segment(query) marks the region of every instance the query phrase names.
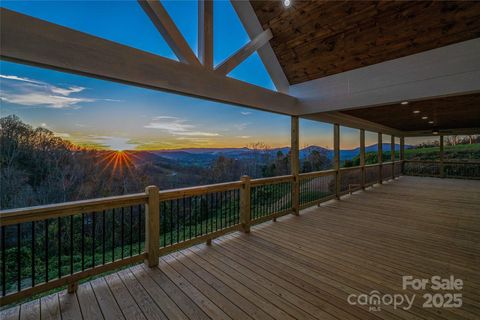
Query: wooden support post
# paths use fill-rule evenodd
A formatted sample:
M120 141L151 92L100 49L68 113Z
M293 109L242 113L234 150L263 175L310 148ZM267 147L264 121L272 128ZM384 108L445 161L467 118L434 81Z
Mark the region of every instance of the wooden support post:
M159 192L159 188L155 186L148 186L145 191L148 197L147 203L145 207L145 251L147 255L147 259L145 262L148 267L153 267L159 264L160 231L160 209Z
M378 183L382 184L383 182L383 163L382 165L383 159L383 150L382 133L379 132L378 135L378 141L377 146L378 152L377 150L377 155L379 166L378 165L379 171L379 178Z
M213 70L213 0L199 0L198 5L198 56L201 63L209 70Z
M444 136L442 135L440 135L440 151L439 149L440 164L439 173L440 177L444 178L445 177L444 166Z
M75 293L78 289L78 281L76 281L68 283L67 290L67 292L71 294L71 293Z
M404 172L404 155L405 143L405 139L402 135L402 137L400 137L400 152L401 170L401 174L405 173Z
M291 116L291 152L290 150L291 157L291 173L294 177L294 180L292 188L292 207L294 215L299 215L300 190L299 179L299 173L300 169L299 160L299 116Z
M395 136L393 135L391 135L391 144L390 149L391 159L392 165L391 163L392 179L393 181L395 178Z
M240 190L240 221L243 232L248 233L250 232L251 212L251 194L250 177L245 175L240 178L243 184Z
M365 189L365 142L365 131L364 129L360 129L360 157L361 177L361 188L364 189Z
M340 184L341 180L340 173L340 128L339 124L334 124L334 170L336 171L335 186L335 195L337 199L340 199Z

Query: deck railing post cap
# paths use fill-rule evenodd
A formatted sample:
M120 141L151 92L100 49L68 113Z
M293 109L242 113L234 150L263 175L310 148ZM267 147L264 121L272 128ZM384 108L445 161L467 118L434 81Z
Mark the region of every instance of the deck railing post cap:
M150 185L145 188L145 192L148 194L152 193L159 192L159 188L158 187L154 185Z
M252 179L247 175L242 175L240 180L243 181L249 181Z

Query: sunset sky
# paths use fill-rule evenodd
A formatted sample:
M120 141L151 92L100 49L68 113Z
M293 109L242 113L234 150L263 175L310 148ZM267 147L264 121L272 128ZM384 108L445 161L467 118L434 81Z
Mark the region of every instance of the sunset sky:
M288 146L290 142L290 117L209 101L105 81L8 62L0 61L0 79L1 117L14 114L33 126L48 128L60 136L77 144L117 150L147 150L201 147L243 147L251 143L261 141L272 147ZM2 6L23 13L173 59L177 59L136 1L103 2L89 1L82 2L50 1L2 1ZM249 39L229 1L214 1L214 63L218 64L250 40ZM164 1L165 6L194 51L197 52L197 1ZM271 89L275 89L258 55L254 54L230 73L231 77ZM331 148L333 143L332 125L301 120L301 146L317 145ZM358 147L358 130L342 128L342 150ZM376 136L367 136L367 145L376 143Z

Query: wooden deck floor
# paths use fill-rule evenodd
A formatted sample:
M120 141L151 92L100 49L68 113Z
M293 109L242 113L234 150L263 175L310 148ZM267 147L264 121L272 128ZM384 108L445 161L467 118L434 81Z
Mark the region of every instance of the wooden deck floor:
M399 180L350 196L340 201L334 201L303 211L300 217L289 216L254 227L249 235L236 233L215 240L212 246L201 245L161 258L159 268L149 269L140 265L82 284L76 294L61 292L4 311L1 319L167 319L443 319L480 319L480 181L454 180L429 178L403 177ZM424 291L402 290L402 275L426 278L436 275L444 277L454 276L463 280L463 306L457 309L422 308ZM382 294L416 294L413 307L408 310L381 305L381 311L370 311L368 306L350 305L346 298L351 294L369 293L374 289Z

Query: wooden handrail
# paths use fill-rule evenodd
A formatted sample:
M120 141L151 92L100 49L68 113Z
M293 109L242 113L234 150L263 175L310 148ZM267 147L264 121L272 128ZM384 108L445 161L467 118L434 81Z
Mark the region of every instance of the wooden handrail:
M352 167L343 167L339 169L341 172L346 171L350 171L360 169L363 167L359 166L354 166Z
M168 190L164 190L160 191L160 201L176 199L196 195L200 195L208 193L216 192L221 191L225 191L242 188L243 182L239 181L234 181L236 182L231 182L214 184L208 185L191 187L175 189Z
M255 186L270 184L282 183L285 182L293 182L294 180L294 176L292 175L283 175L285 176L280 176L264 178L252 179L250 183L252 187Z
M470 161L466 160L464 161L446 160L442 162L445 164L449 164L468 165L480 165L480 161ZM420 160L412 159L410 160L403 160L404 162L419 163L432 163L438 164L442 163L438 160Z
M302 179L312 178L326 176L330 175L334 175L336 172L336 170L332 169L329 170L317 171L314 172L304 173L299 174L299 178Z
M31 207L5 210L0 211L0 221L3 226L34 221L44 220L54 218L68 216L80 213L106 210L120 207L137 205L146 203L148 196L144 193L139 193L137 194L116 196L94 199L69 202Z

